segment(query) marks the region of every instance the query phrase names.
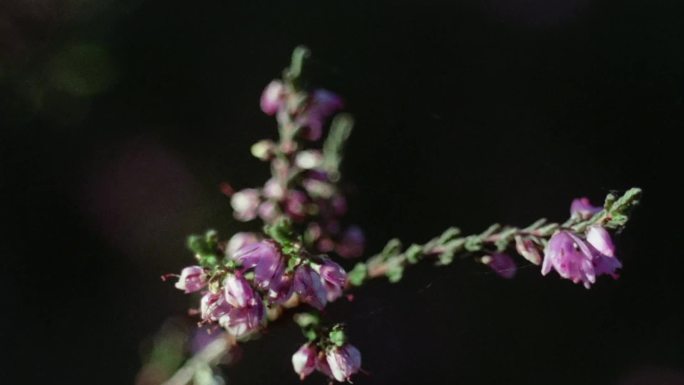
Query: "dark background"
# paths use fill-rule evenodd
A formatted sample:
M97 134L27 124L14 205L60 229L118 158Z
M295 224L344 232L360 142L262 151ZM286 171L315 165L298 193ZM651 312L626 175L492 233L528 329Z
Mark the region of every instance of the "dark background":
M239 188L260 184L267 176L267 168L249 155L249 144L275 134L275 123L259 111L258 99L263 86L282 71L295 44L305 43L315 52L318 83L343 95L357 122L344 167L346 181L353 187L350 216L367 232L370 253L379 250L388 238L398 236L407 243L425 241L453 224L473 233L496 221L524 225L542 216L564 221L571 198L586 195L598 203L607 192L640 185L645 191L643 203L617 244L625 267L618 282L604 277L589 291L552 275L542 279L537 268L525 265L514 281L501 280L481 266L463 262L442 269L419 265L398 286L378 281L358 293L355 301L331 306L331 318L347 321L353 343L361 349L369 375L357 376L357 384L684 384L684 333L681 234L680 143L683 73L682 7L679 1L517 0L411 1L34 1L0 0L0 179L2 210L2 303L0 384L130 384L141 365L141 342L156 332L167 317L183 314L192 301L158 279L162 273L177 271L192 259L184 247L185 235L214 227L226 236L245 227L232 219L227 201L217 185L224 180ZM267 337L245 345L243 362L225 371L230 384L297 384L289 357L303 341L296 327L285 323L274 326ZM313 376L306 383L323 384L323 377Z

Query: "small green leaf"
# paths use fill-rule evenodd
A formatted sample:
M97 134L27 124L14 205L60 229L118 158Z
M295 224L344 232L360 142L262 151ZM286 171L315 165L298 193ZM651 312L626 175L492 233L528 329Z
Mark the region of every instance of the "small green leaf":
M355 286L359 286L363 283L367 276L367 265L364 263L357 263L352 270L348 272L348 279L351 285Z
M405 252L406 257L408 262L412 264L414 264L418 263L420 259L423 255L423 249L420 245L414 244L412 244Z

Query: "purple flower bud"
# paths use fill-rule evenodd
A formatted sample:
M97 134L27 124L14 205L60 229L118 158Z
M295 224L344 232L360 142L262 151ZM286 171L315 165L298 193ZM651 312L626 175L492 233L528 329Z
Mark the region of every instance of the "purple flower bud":
M245 189L235 193L231 198L231 205L234 211L234 217L241 221L249 221L257 217L257 211L260 201L259 191L255 189Z
M335 94L326 90L320 89L313 92L309 104L304 113L298 118L298 123L307 128L303 133L304 138L313 141L320 139L322 132L323 124L327 118L335 112L343 107L343 103L341 98Z
M355 258L363 255L365 244L365 237L363 231L357 226L350 226L345 232L338 244L337 243L336 251L339 255L345 258Z
M507 279L511 279L515 276L517 268L512 258L508 254L502 253L494 253L494 254L486 256L482 258L482 262L487 265L500 276Z
M577 216L580 218L585 220L591 218L595 214L602 210L602 207L594 206L590 203L589 199L585 197L581 197L573 200L570 207L571 216Z
M188 293L192 293L200 290L206 286L206 274L203 268L199 266L190 266L183 269L180 276L178 281L175 285L175 287Z
M339 382L348 381L352 375L360 370L361 364L361 355L358 349L350 344L346 344L341 347L335 347L329 350L326 354L326 359L330 369L333 378Z
M238 307L240 308L248 306L253 306L257 301L254 291L247 280L243 276L240 272L236 272L233 274L228 274L224 281L224 295L227 302L234 307Z
M327 258L325 260L319 269L319 273L326 292L327 301L332 302L341 296L343 291L347 284L347 272L338 264Z
M527 260L532 263L536 265L540 265L542 260L542 256L539 248L533 240L528 238L524 238L520 236L516 236L515 239L516 245L515 245L517 252Z
M259 217L266 223L271 223L278 217L279 211L276 204L271 201L266 201L259 205L258 212Z
M257 297L257 302L253 305L241 308L233 308L227 313L221 316L218 320L219 324L232 334L239 338L247 336L260 329L265 324L266 318L265 308L260 298Z
M239 232L234 234L228 242L226 248L226 256L230 258L237 253L238 250L244 247L258 242L260 240L256 234L249 232Z
M586 288L590 288L591 284L595 283L596 276L606 274L617 277L615 270L621 267L621 263L614 256L605 254L599 251L598 247L613 254L612 242L607 232L592 228L588 229L592 237L591 241L583 239L577 234L567 231L560 231L552 236L546 248L541 272L544 276L549 273L553 267L561 277L571 280L576 283L582 282Z
M294 290L300 297L302 301L320 310L324 308L327 302L327 293L321 281L321 276L308 265L301 265L296 269L294 280Z
M211 322L216 321L222 316L228 313L232 308L225 300L222 294L216 294L208 292L202 296L200 303L200 315L203 320Z
M278 80L274 80L268 84L262 93L260 101L260 106L263 112L271 116L275 114L280 108L284 102L285 88L283 84Z
M310 374L316 369L316 363L318 355L318 351L314 345L309 343L303 345L293 354L292 359L292 363L294 370L299 376L301 380L302 380Z
M272 283L279 283L284 270L284 261L279 249L272 241L264 240L244 247L234 254L233 258L242 265L245 270L254 269L255 276L254 281L261 289L267 289L271 287Z
M288 195L285 202L285 210L293 220L298 221L302 221L306 216L307 212L307 208L308 198L306 194L300 191L294 190L291 190Z

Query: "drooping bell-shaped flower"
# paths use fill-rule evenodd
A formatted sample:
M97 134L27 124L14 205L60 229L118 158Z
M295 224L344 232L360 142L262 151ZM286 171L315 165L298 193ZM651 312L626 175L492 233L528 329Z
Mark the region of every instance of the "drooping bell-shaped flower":
M255 305L257 301L257 297L249 283L244 277L241 272L238 271L227 275L224 281L224 293L225 299L231 306L240 308Z
M294 371L298 374L301 380L302 380L310 374L316 369L316 363L318 355L318 351L314 345L310 343L306 343L299 348L292 356L292 363Z
M326 258L319 269L319 273L326 292L326 298L330 303L340 297L347 283L347 273L341 266L330 259Z
M190 266L183 269L179 278L175 286L177 288L184 291L186 293L192 293L200 290L206 286L206 274L203 268L199 266Z
M240 263L245 270L254 269L254 281L261 289L269 289L274 282L280 282L280 277L284 271L284 264L283 257L278 247L274 242L267 240L263 240L258 242L244 247L237 251L233 257L233 259Z
M291 274L282 274L279 280L272 282L268 291L267 300L272 304L282 304L286 302L291 298L294 293L294 287L293 283L294 279Z
M346 344L341 347L334 347L327 351L326 356L326 360L333 378L339 382L349 381L351 376L360 370L361 366L361 354L357 348L350 344Z
M573 200L570 207L571 216L576 216L580 218L585 220L591 218L595 214L602 210L602 207L592 205L588 198L582 197Z
M234 211L234 217L241 221L249 221L257 217L257 211L260 201L259 191L255 189L244 189L233 194L231 198L231 206Z
M239 338L244 337L253 333L260 329L265 324L266 318L266 310L260 298L259 297L255 304L246 307L238 308L231 308L231 310L217 319L219 324L232 334Z
M200 313L201 317L204 321L213 322L218 320L222 316L228 313L232 308L225 300L223 293L219 294L208 292L203 295L200 301Z
M482 258L482 262L487 265L495 272L500 276L507 279L512 279L515 275L517 270L517 266L513 260L508 254L502 253L493 253L493 254L486 256Z
M595 282L597 276L607 274L617 278L616 270L621 267L621 263L614 255L614 249L609 233L602 228L592 226L587 231L587 238L583 238L579 235L570 231L559 231L551 237L544 253L544 259L541 272L546 276L552 269L556 270L561 277L571 280L576 283L582 283L587 289Z
M294 281L294 290L299 296L302 301L320 310L324 308L327 302L327 292L323 285L322 280L320 275L308 265L304 264L304 265L299 266L295 272Z
M280 108L284 102L285 88L282 82L274 80L269 83L263 91L261 96L260 103L261 110L268 115L273 116Z

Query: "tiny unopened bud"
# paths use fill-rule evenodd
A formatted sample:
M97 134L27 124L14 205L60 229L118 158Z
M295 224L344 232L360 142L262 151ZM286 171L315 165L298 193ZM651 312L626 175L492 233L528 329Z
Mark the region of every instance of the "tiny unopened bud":
M265 161L269 160L273 157L275 152L276 146L273 141L269 140L261 140L251 146L251 154L255 157L261 160Z

